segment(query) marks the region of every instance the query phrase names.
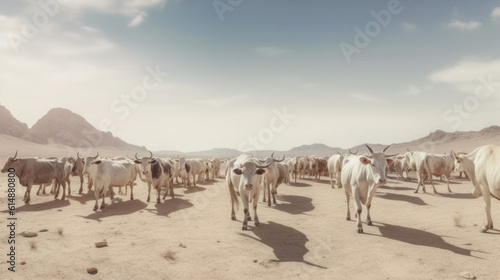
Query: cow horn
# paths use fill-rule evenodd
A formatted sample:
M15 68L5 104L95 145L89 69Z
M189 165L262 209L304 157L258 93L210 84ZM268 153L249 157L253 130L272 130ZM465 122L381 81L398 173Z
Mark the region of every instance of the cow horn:
M264 165L256 165L257 168L268 168L273 162L268 163L270 164Z
M13 158L14 159L16 159L18 152L18 150L16 150L16 152Z
M358 152L358 150L355 150L357 151L353 153L353 151L352 153L350 149L349 148L349 153L352 154L357 154Z
M410 152L409 149L410 148L407 148L407 152Z
M92 158L95 159L99 156L99 152L96 153L98 154L94 157Z
M79 154L79 152L77 152L77 158L80 159Z
M285 159L285 155L282 156L284 157L280 160L272 158L273 162L281 162Z
M341 156L343 155L339 153L337 149L336 153L340 155Z
M136 151L135 157L138 161L140 159L137 157L137 153Z
M153 157L153 156L152 152L148 150L148 151L150 154L150 159L154 158Z
M271 154L271 158L273 158L274 152Z
M384 154L385 152L390 146L390 145L386 147L383 151Z
M371 153L373 153L373 151L365 142L365 145L368 149L370 152Z
M392 155L385 155L386 158L397 156L399 154L394 154Z

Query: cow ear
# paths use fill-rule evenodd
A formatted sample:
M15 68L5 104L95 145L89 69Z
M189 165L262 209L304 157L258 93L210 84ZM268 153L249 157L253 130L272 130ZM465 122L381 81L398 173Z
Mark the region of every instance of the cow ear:
M387 158L386 161L388 165L390 165L394 163L394 160L389 158Z
M98 165L102 163L102 161L100 160L96 160L98 161L94 161L93 164L97 164Z
M360 159L361 163L365 165L370 164L371 164L370 158L369 160L367 157L360 157Z
M134 163L139 164L141 164L141 161L139 160L134 160Z
M266 172L265 169L258 169L256 172L256 174L261 175L265 173Z
M243 173L241 169L233 169L233 173L238 174L236 175L241 175Z
M154 165L155 164L158 162L155 158L154 160L149 161L149 163Z

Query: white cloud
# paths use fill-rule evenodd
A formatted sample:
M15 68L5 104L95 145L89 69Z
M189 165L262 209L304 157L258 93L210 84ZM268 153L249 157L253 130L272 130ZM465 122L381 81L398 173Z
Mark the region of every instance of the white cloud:
M453 86L458 90L465 92L469 92L474 91L478 84L480 84L479 77L483 77L486 79L491 75L493 81L500 81L500 59L494 60L480 60L476 58L469 58L471 57L463 59L453 66L443 69L435 71L428 76L430 80L435 83L445 83Z
M257 47L257 52L268 57L270 57L282 55L290 52L289 50L276 47L259 47L258 49Z
M470 30L473 30L478 28L483 24L481 23L476 21L472 21L466 22L458 20L453 20L445 26L448 29Z
M421 93L422 92L417 86L413 85L409 85L407 90L406 92L411 95L417 95Z
M147 13L143 12L142 12L137 16L130 22L128 26L130 27L134 27L137 26L142 23L144 19L147 15Z
M496 7L492 12L491 17L493 18L491 19L500 20L500 7Z
M416 30L416 25L408 22L407 21L403 21L402 23L402 27L406 30L408 31L412 31Z
M365 102L373 101L376 100L372 97L364 94L351 94L350 97L357 100Z

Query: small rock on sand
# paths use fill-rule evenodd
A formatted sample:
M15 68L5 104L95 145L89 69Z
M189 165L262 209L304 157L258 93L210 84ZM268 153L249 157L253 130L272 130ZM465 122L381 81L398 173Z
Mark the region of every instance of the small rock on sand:
M97 268L93 267L94 268L87 268L87 273L92 274L92 275L97 274L98 271Z
M19 264L24 265L26 265L26 263L27 262L23 261Z
M102 241L100 242L96 242L95 245L97 248L105 247L107 246L107 242L106 241Z
M180 242L179 247L185 248L187 247L183 244L181 243Z
M20 234L24 237L29 237L27 238L36 237L39 235L37 233L33 232L23 232Z
M476 279L475 275L473 273L469 272L461 272L460 275L460 277L467 279Z
M48 232L48 229L43 229L38 232Z

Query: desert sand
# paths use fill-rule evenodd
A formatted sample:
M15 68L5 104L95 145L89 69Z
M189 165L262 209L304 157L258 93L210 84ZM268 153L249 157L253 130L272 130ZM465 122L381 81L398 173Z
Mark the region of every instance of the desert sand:
M355 222L346 220L346 205L344 189L332 189L328 178L323 177L319 183L306 178L278 187L277 206L259 202L258 211L262 226L257 228L249 221L250 231L241 231L242 208L237 214L237 221L230 220L230 198L224 177L184 189L179 183L175 188L175 199L168 197L160 204L156 204L156 191L152 190L152 201L147 203L147 185L138 179L134 191L135 200L130 200L129 196L117 195L114 200L106 199L107 207L94 213L94 193L87 190L85 179L83 195L78 194L79 178L71 177L71 194L63 201L53 198L52 194L36 196L37 187L32 188L31 204L26 205L21 201L25 188L17 185L17 202L16 273L10 273L4 260L0 274L0 279L462 279L459 273L470 272L480 279L500 279L500 230L494 229L485 234L478 232L486 219L482 198L472 197L472 184L464 179L453 179L451 186L453 193L447 193L446 184L438 181L436 185L438 194L432 193L432 188L427 184L427 193L414 193L417 181L405 182L396 180L391 174L387 186L379 187L372 206L373 227L363 224L365 234L356 233ZM7 211L6 174L1 174L0 218L2 256L7 257ZM24 152L20 156L64 155L59 146L15 147ZM2 168L15 143L8 143L0 149ZM500 203L492 200L492 214L495 225L499 224ZM38 232L38 237L26 238L19 234L24 231ZM106 240L108 247L96 248L94 243ZM87 274L87 268L98 268L97 275ZM102 155L112 155L118 151L101 150Z

